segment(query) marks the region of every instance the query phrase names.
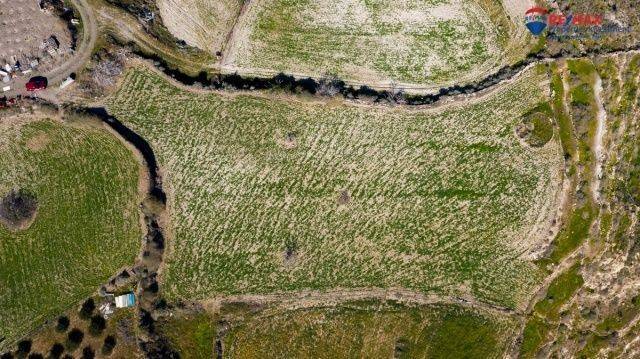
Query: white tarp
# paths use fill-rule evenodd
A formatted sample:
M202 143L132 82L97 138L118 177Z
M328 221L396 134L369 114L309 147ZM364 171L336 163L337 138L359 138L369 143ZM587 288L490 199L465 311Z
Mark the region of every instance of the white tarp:
M134 305L135 305L135 297L133 293L130 293L116 297L115 298L116 307L119 308L123 308L130 307Z

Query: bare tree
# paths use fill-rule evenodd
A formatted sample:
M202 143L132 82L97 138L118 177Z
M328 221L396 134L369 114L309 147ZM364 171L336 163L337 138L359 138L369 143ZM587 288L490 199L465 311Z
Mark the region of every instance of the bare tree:
M318 86L317 93L323 96L333 97L339 93L342 82L335 74L328 73L323 76L319 81Z

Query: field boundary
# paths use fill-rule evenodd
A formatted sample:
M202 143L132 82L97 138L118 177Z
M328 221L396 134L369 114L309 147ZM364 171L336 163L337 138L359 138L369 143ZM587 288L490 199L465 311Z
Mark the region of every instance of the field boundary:
M202 301L205 307L216 308L224 304L243 302L247 303L268 304L277 304L286 308L287 310L328 306L335 306L347 302L365 300L394 301L409 305L453 304L469 308L482 309L497 314L517 317L522 316L524 312L495 304L481 301L471 296L452 296L433 294L428 294L403 288L396 287L387 289L379 288L366 288L340 289L321 291L312 291L304 290L300 291L266 294L247 294L222 296Z

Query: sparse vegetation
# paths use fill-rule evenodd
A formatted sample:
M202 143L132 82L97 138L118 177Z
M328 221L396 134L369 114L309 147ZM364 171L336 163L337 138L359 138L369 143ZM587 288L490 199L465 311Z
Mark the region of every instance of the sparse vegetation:
M186 359L213 358L214 346L216 335L215 325L212 316L203 311L202 313L186 314L171 320L164 322L161 328L163 335L168 338L176 349L180 353L180 357Z
M508 332L514 328L516 323L510 318L444 305L425 307L368 301L353 303L346 303L333 307L300 309L287 311L274 309L260 311L231 308L229 314L224 306L217 318L218 323L225 323L223 328L218 325L217 340L221 340L222 356L230 358L346 358L360 357L369 358L415 358L419 357L436 358L499 358L509 342ZM173 328L178 323L191 322L194 318L176 317L167 324ZM207 343L211 351L213 342ZM187 324L186 328L197 328ZM213 322L209 320L208 324L212 326Z
M515 329L516 321L511 318L446 305L422 306L407 306L392 302L363 301L343 303L335 307L322 307L292 310L264 307L259 309L237 304L223 305L219 313L213 314L202 312L178 314L161 322L160 328L170 339L183 358L200 358L216 356L231 358L348 358L356 357L375 358L414 358L418 357L439 358L499 358L510 341L509 331Z

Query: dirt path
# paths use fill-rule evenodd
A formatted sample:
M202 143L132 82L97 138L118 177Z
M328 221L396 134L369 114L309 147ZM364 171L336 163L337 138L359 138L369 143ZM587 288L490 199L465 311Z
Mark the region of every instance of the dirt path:
M84 67L89 60L96 43L98 33L96 19L90 6L86 0L70 0L71 4L79 11L82 20L83 30L83 37L74 56L68 61L59 67L44 74L49 80L50 84L56 84L63 81L72 73L77 72Z
M350 301L374 299L385 301L391 300L409 304L429 305L434 304L454 304L470 308L481 309L501 315L518 316L523 314L515 310L495 304L483 302L469 296L451 296L435 294L427 294L402 288L357 288L353 289L339 289L323 291L302 291L285 293L232 295L215 298L204 302L206 306L215 307L225 303L245 302L265 304L276 303L289 309L325 306L331 306Z
M596 203L601 203L600 193L601 181L603 174L603 164L605 157L603 150L603 140L605 135L606 129L607 114L602 99L602 79L596 70L596 77L594 87L594 93L597 110L597 124L593 147L596 162L593 181L591 187L593 197Z

